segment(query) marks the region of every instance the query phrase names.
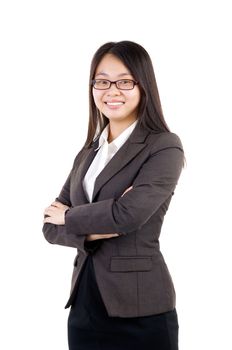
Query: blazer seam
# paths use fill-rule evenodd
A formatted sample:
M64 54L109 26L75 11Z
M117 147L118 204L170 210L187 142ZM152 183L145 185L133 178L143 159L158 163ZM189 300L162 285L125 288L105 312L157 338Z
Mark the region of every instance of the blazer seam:
M182 148L177 146L167 146L169 147L164 147L160 149L158 149L154 151L151 149L150 152L150 156L153 156L158 154L163 151L172 148L170 149L176 148L174 149L179 149L182 153L184 152Z
M137 290L137 314L139 317L140 313L140 306L139 293L139 289L138 274L138 270L136 273ZM135 242L136 256L138 256L137 241L137 234L135 234L135 239L134 237Z

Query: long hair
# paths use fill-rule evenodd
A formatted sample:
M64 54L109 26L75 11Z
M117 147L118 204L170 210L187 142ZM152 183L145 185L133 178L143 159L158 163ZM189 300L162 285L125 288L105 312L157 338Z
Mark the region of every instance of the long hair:
M163 114L158 90L154 71L151 59L146 50L140 45L131 41L121 41L119 42L110 42L106 43L99 48L94 55L91 64L89 80L89 120L87 138L84 146L85 148L90 146L94 138L100 134L109 121L97 108L94 102L92 92L92 80L94 79L97 67L105 54L112 54L122 61L125 66L129 69L135 80L139 82L139 86L141 95L140 102L138 108L138 121L143 127L152 132L171 132L164 118Z

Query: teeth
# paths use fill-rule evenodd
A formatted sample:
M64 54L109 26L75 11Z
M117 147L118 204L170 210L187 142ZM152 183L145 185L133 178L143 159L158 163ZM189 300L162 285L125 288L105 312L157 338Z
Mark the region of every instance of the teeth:
M114 106L121 105L124 103L122 102L107 102L107 105Z

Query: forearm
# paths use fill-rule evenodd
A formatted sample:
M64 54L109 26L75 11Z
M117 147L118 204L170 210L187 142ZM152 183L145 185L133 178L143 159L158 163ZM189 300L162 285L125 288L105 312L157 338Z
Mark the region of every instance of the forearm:
M66 227L65 225L57 225L49 223L45 223L43 226L42 230L45 238L48 242L52 244L56 244L75 248L79 248L83 246L83 242L84 240L83 238L76 235L71 234L67 234Z
M169 148L155 154L144 164L132 185L133 189L118 199L112 198L92 203L82 205L71 208L67 213L66 218L67 234L86 235L94 233L99 233L103 234L111 232L115 232L122 235L132 232L141 228L150 218L173 193L178 181L181 172L183 160L183 152L176 148Z

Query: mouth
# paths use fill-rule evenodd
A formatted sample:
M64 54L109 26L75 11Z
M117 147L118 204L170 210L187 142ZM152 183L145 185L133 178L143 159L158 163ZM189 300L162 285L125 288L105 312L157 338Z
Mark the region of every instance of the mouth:
M108 106L120 106L124 104L124 102L123 102L117 101L119 102L106 102L104 103Z

